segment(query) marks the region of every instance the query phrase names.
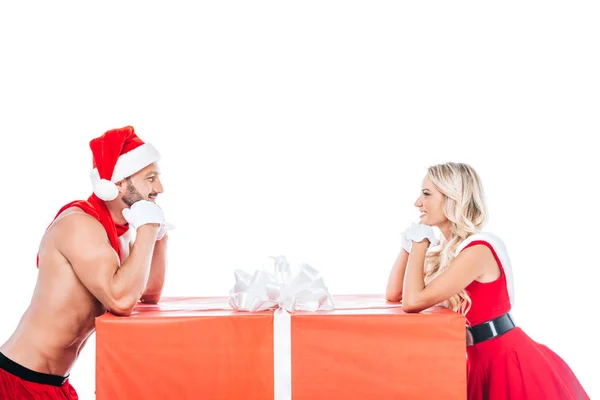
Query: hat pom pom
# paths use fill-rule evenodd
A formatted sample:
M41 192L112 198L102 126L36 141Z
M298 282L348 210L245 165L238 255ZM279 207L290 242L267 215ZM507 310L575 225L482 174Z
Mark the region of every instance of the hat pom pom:
M116 185L112 182L105 179L101 179L95 183L93 190L95 195L102 200L106 201L110 201L116 199L118 195L118 189Z

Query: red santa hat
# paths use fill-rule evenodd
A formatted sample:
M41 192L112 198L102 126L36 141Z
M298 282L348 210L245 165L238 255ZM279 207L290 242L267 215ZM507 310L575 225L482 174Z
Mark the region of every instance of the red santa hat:
M109 130L101 136L90 141L90 147L93 154L93 169L91 173L91 178L94 194L99 198L105 201L114 200L118 195L116 183L134 174L149 165L160 160L160 154L151 144L145 143L136 135L132 126L127 126L120 129Z

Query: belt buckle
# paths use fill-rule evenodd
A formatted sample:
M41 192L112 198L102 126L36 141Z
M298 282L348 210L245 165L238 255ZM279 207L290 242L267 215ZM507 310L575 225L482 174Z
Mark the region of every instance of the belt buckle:
M491 332L491 338L498 336L498 330L495 323L495 320L490 320L492 321L488 321L487 324Z

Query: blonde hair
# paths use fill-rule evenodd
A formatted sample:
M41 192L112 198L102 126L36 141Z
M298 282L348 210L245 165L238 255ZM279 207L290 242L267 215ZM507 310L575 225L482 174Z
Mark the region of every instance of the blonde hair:
M451 236L447 240L443 235L440 245L428 252L425 261L425 285L430 282L447 268L453 260L458 246L471 235L480 231L485 223L486 213L483 188L479 177L475 170L467 164L457 163L445 163L428 167L427 176L438 190L443 194L445 204L444 213L451 226ZM464 289L448 299L444 304L449 308L464 315L468 312L471 306L471 301L468 292Z

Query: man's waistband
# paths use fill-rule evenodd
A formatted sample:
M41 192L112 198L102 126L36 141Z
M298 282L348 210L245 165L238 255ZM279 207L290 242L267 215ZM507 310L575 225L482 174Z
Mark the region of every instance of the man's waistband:
M8 358L0 352L0 368L7 372L27 381L54 386L61 386L64 384L68 377L37 372L24 367Z

